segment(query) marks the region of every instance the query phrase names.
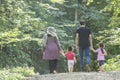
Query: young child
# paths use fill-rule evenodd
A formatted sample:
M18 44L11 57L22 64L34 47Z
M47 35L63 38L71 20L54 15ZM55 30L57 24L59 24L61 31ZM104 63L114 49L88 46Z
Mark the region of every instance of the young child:
M99 53L97 55L97 59L99 63L99 69L100 71L98 72L103 72L104 71L103 67L105 59L105 57L107 54L106 50L104 49L104 45L105 44L101 43L100 42L99 47L97 50L91 49L94 51L92 52Z
M69 45L67 53L64 55L67 57L68 63L68 70L69 72L73 72L74 67L74 63L76 63L76 59L75 55L73 51L74 51L74 49L71 45L70 47Z

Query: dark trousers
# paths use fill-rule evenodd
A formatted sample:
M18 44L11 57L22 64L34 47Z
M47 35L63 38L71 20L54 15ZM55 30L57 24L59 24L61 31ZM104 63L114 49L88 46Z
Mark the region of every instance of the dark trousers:
M50 73L53 73L54 70L56 70L58 60L56 59L52 60L49 60L49 67Z

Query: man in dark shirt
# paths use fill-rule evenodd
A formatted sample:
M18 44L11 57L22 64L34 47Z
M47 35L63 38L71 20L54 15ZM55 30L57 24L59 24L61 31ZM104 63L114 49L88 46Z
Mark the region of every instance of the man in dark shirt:
M85 24L86 26L85 21L80 21L80 27L81 28L77 29L76 34L76 49L78 50L79 48L80 60L81 70L84 71L84 60L83 55L84 57L84 53L85 51L86 61L86 65L87 71L90 71L90 66L89 68L90 62L90 48L91 50L93 46L92 41L91 30L85 26Z

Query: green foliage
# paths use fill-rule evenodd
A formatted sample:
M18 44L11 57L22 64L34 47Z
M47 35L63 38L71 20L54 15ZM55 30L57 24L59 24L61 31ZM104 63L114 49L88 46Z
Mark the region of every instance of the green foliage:
M10 72L13 73L20 73L24 76L27 77L31 75L35 75L34 70L34 68L32 66L31 68L27 67L16 67L18 68L14 68L10 69Z
M79 26L80 25L75 23L75 20L80 21L78 20L84 19L87 21L87 25L93 32L93 42L96 48L98 43L98 42L103 41L106 45L109 54L110 53L107 58L113 58L110 56L116 55L119 53L120 43L120 38L119 40L120 35L118 30L120 22L119 15L120 10L119 8L120 4L119 0L106 0L108 1L102 0L101 1L95 0L3 0L1 1L0 2L0 66L1 68L8 67L14 67L27 65L28 66L34 66L36 72L44 73L48 73L49 71L45 68L48 68L48 64L46 64L46 62L42 60L42 38L48 26L52 26L56 28L59 39L63 49L66 51L68 45L73 45L75 48L75 31ZM60 70L60 72L68 71L66 69L66 63L65 65L66 60L62 60L58 66L58 67L62 67ZM92 66L94 71L95 70L97 66L93 66L95 65L94 63L96 60L93 54L92 56L91 54L92 60L91 68ZM79 71L79 62L78 63L75 67L76 69L74 70ZM76 55L78 59L77 60L79 61L79 56L75 50ZM44 67L45 69L41 68Z
M107 61L104 66L105 71L117 71L115 70L119 71L120 69L120 55L118 55L115 57L107 60Z
M108 5L106 6L104 10L107 11L111 12L112 16L111 18L111 22L109 26L114 28L118 28L120 24L120 19L119 18L120 14L119 16L120 7L119 9L120 4L120 0L107 0Z
M65 0L56 0L58 1L55 0L51 0L51 2L56 3L62 4L64 1Z
M0 70L0 80L24 80L24 78L32 75L38 75L34 73L34 68L32 67L17 67L15 68L8 69Z
M98 36L96 36L97 41L98 40L101 40L107 44L112 45L119 45L120 43L120 38L119 40L120 35L120 31L119 33L118 29L111 29L110 30L98 31L98 33L102 35Z

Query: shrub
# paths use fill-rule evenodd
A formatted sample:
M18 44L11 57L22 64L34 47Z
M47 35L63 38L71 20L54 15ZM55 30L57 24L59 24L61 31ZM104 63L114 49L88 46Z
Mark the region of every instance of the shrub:
M34 68L32 67L28 68L30 67L15 67L17 68L5 69L0 70L0 80L24 80L24 78L32 75L36 75L34 71Z
M107 63L105 63L104 67L105 71L111 71L120 70L120 55L117 55L117 56L111 59L109 59L108 58Z

